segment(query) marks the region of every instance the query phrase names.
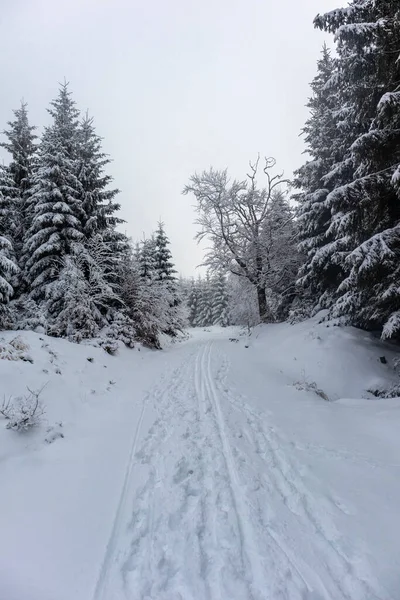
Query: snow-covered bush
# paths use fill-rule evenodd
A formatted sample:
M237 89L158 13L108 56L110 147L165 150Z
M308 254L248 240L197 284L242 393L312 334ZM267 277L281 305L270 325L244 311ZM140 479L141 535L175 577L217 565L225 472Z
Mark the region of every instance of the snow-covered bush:
M39 330L47 334L48 325L43 306L38 304L35 300L26 294L23 294L18 298L11 301L9 305L10 319L12 325L12 329L17 330Z
M6 427L18 432L25 431L33 427L37 426L42 422L45 409L40 397L43 387L38 390L32 390L28 388L28 393L24 396L12 398L4 398L0 408L0 414L8 421Z
M107 338L105 339L100 341L99 345L104 349L104 351L113 356L118 352L118 342L113 339Z
M106 330L107 334L107 338L121 341L130 348L133 348L137 339L135 325L131 318L126 313L121 310L111 310L107 316L107 319L110 323Z
M17 336L7 343L4 339L0 338L0 359L14 361L20 360L28 362L33 362L32 358L28 352L29 346L24 342L20 336Z
M302 379L298 381L293 384L296 389L300 391L312 392L321 398L326 401L330 401L330 399L326 393L320 388L318 386L316 382L308 380L304 372Z

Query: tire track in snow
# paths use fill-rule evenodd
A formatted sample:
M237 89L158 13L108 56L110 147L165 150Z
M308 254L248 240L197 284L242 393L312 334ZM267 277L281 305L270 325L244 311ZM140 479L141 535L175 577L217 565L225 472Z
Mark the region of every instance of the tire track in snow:
M301 520L316 538L321 550L326 558L325 565L331 579L331 587L336 589L335 598L342 598L348 600L384 600L385 596L380 595L378 582L367 580L358 571L358 565L351 563L337 543L338 534L327 513L321 511L320 506L324 504L325 496L318 503L297 474L299 470L284 452L285 441L275 428L262 425L265 415L256 412L246 403L244 399L227 386L227 379L228 363L227 360L217 376L216 387L230 404L242 413L248 426L248 437L258 455L263 457L267 463L264 474L261 478L265 480L268 488L272 482L273 487L277 490L288 509L296 518ZM331 598L321 581L319 581L326 598ZM283 552L286 552L281 542L277 542L281 547Z

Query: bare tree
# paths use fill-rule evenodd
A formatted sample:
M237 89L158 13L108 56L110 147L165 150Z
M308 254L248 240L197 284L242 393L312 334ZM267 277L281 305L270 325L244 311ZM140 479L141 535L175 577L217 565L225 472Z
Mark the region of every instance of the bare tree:
M260 169L260 156L255 163L249 163L250 170L245 181L230 181L227 170L217 171L212 168L200 175L196 174L191 177L189 183L184 189L183 194L193 193L196 199L197 218L195 222L200 228L196 236L198 242L206 238L212 243L207 250L204 264L212 269L223 268L236 275L246 278L256 287L260 319L266 322L270 317L266 296L266 251L265 226L269 216L270 203L280 184L287 183L282 174L272 174L276 161L272 158L265 158L265 163L262 170L266 180L265 187L257 187L257 176Z

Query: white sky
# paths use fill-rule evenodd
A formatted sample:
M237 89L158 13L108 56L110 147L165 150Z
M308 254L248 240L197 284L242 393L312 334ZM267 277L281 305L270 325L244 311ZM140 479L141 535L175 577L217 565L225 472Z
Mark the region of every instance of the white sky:
M28 101L31 123L42 126L48 121L46 107L57 94L58 82L67 79L80 109L94 116L98 133L104 137L104 149L114 159L110 170L121 193L122 216L126 219L126 232L135 239L151 233L160 217L164 220L177 267L185 275L193 274L203 255L193 240L195 232L192 198L180 194L191 173L210 167L228 168L234 177L244 178L248 162L258 154L275 156L278 166L290 177L294 169L302 164L303 145L299 133L307 116L306 103L318 56L324 40L331 44L330 37L312 28L314 15L347 4L344 0L141 0L14 0L1 5L2 28L0 62L2 89L0 100L0 129L4 127L22 98Z

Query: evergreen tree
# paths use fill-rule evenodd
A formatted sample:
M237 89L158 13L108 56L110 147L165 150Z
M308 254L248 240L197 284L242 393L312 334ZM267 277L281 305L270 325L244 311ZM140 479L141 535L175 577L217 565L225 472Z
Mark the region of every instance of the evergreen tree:
M94 239L98 255L101 254L106 268L103 274L105 279L112 287L121 283L117 276L120 272L119 265L128 248L128 241L125 235L115 229L125 221L117 216L120 206L114 199L120 190L109 188L113 178L104 172L106 167L111 161L102 150L102 139L96 134L93 119L86 114L80 125L78 133L78 168L77 177L80 185L83 214L83 233L87 249Z
M116 227L124 222L116 213L120 210L120 205L115 201L115 197L119 193L119 189L108 189L112 181L111 176L104 173L106 167L111 161L102 150L102 139L96 134L93 119L86 114L79 127L78 164L78 171L77 175L81 188L82 205L84 212L83 233L87 239L95 235L100 235L104 238L105 242L112 243L114 253L126 248L126 239L124 235L116 231Z
M30 225L32 217L30 198L31 180L35 162L37 146L35 141L37 137L34 133L36 127L29 124L27 105L24 101L19 108L13 111L16 119L8 122L8 129L3 132L6 138L5 142L0 143L1 147L5 148L11 155L11 160L7 168L9 183L9 195L12 200L13 208L12 236L14 248L18 262L20 262L22 249L26 231Z
M158 276L156 268L156 259L155 252L156 254L155 241L153 237L143 240L138 248L137 254L139 265L139 270L141 277L148 279L152 281L158 279Z
M121 297L124 303L124 311L134 324L135 330L135 338L152 347L159 347L158 334L159 330L155 321L150 313L153 306L149 304L148 299L154 301L154 297L148 298L146 292L148 288L149 280L141 275L140 252L140 247L137 245L134 252L131 246L125 254L124 259L120 266L122 275L121 293Z
M18 269L15 258L13 246L7 231L8 227L7 223L8 221L11 201L10 198L4 195L0 188L0 327L2 328L6 326L8 318L8 312L6 306L14 293L13 282L13 276L17 273Z
M174 265L172 261L172 255L169 248L170 242L165 232L164 223L159 221L157 230L156 230L154 238L155 250L155 266L159 280L164 281L176 281L175 274L178 272L174 269Z
M225 274L221 271L212 281L211 285L212 291L211 290L212 298L212 325L219 325L225 328L229 323L229 299L228 294Z
M46 128L41 143L37 168L33 176L32 201L35 205L35 213L32 224L27 233L24 249L26 275L31 287L32 294L36 297L44 297L46 286L57 278L63 266L65 257L71 254L75 243L83 241L83 227L86 220L81 198L82 191L77 175L79 131L78 113L66 83L60 89L58 97L52 102L49 112L53 119L52 125Z
M95 337L102 328L114 320L115 314L123 305L118 288L110 284L108 274L112 268L113 264L101 238L93 237L85 246L77 244L72 254L66 255L63 261L63 266L56 280L48 285L46 291L46 309L49 319L49 334L61 337L67 337L72 341L78 342L85 338Z
M154 262L156 277L159 281L159 285L165 298L167 308L165 314L166 327L162 330L169 335L173 336L183 329L184 325L183 305L182 303L181 290L175 275L178 272L175 270L171 252L169 247L170 242L165 232L164 225L160 220L154 236Z
M263 247L263 258L265 273L265 286L270 315L272 320L281 321L287 318L292 303L296 295L295 285L297 274L301 261L301 257L297 249L298 235L297 225L294 219L294 212L289 202L288 196L280 190L276 190L272 195L268 208L268 214L263 227L261 236Z
M324 45L322 55L317 64L317 74L311 85L312 95L307 105L310 111L310 116L303 129L307 152L310 158L295 174L294 186L300 190L294 197L299 204L298 216L300 252L304 254L304 262L300 269L298 283L303 300L319 307L329 306L332 302L332 296L341 280L341 268L330 260L330 253L327 247L333 238L327 234L331 223L331 210L326 198L334 186L335 181L334 173L344 157L341 141L343 134L339 126L339 112L338 91L335 84L337 75L336 64L328 48Z
M201 290L198 313L197 322L198 326L205 327L211 326L213 323L213 313L212 290L211 283L209 274L207 273L205 280L203 280Z
M15 250L15 240L17 235L19 215L18 206L15 200L17 192L12 179L10 175L10 171L8 167L0 165L0 214L1 218L0 225L0 233L6 236L12 244L12 251L16 261L17 260Z
M188 322L191 327L196 327L198 323L198 318L200 298L200 288L199 281L196 282L193 278L190 283L188 298Z
M337 291L338 298L332 314L349 316L352 323L369 329L382 328L384 338L400 335L400 294L398 286L399 277L400 239L399 167L400 163L400 93L397 88L400 77L399 49L400 45L400 10L397 1L371 2L367 0L353 0L349 8L337 10L316 18L316 25L335 34L337 42L339 82L342 88L341 95L347 108L347 123L351 123L352 132L356 134L348 146L347 159L352 165L353 177L333 190L328 197L332 215L331 232L334 238L334 249L330 260L343 266L345 277Z

